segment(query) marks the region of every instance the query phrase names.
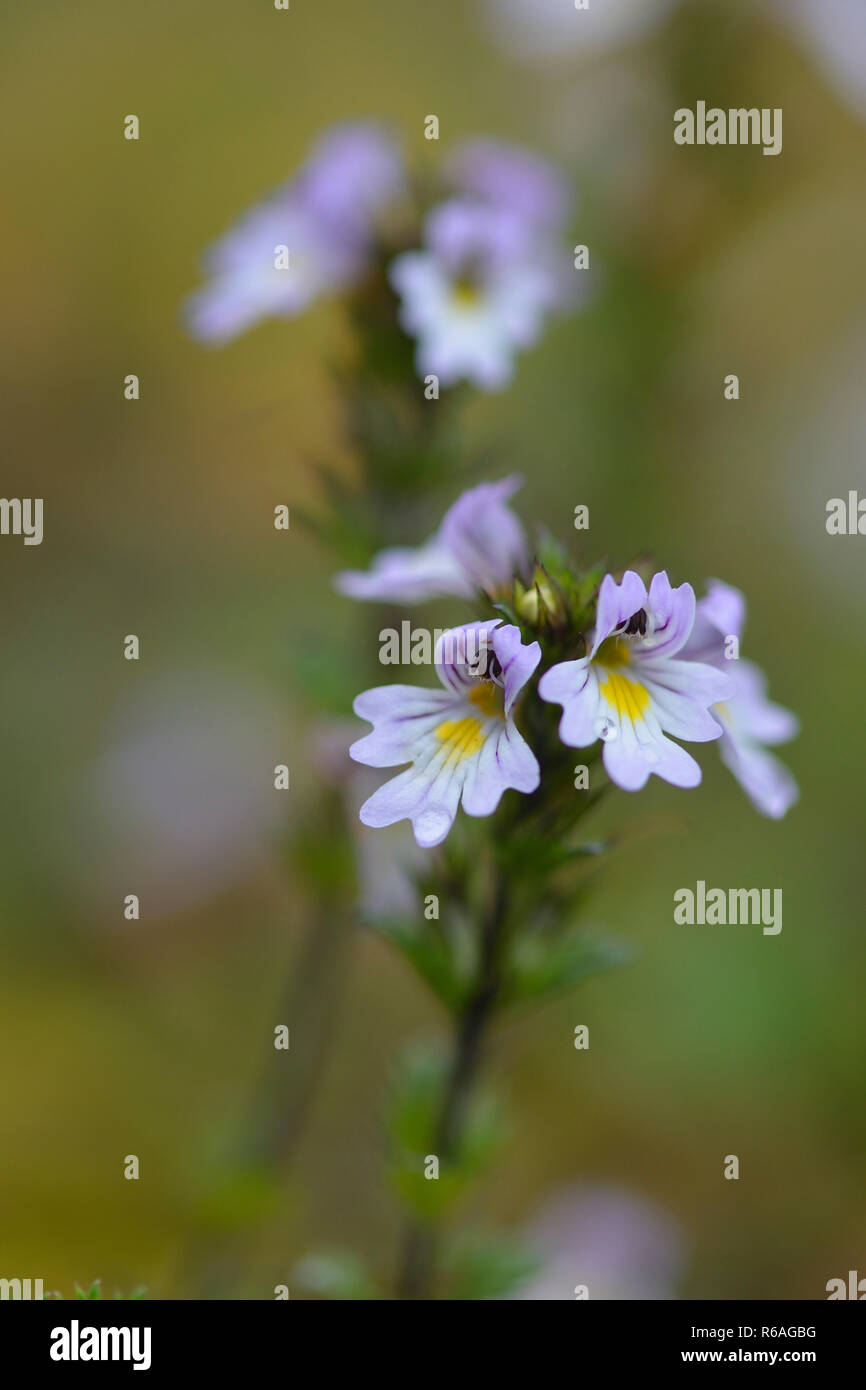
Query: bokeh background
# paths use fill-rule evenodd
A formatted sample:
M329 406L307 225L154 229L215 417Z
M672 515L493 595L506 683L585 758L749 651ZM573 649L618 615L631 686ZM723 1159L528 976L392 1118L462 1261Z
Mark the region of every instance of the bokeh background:
M381 941L335 918L326 806L340 756L322 756L322 720L342 715L332 671L369 663L370 623L330 589L331 558L300 525L275 533L273 506L320 507L317 459L353 476L330 368L347 346L340 305L322 304L294 323L271 321L216 352L189 341L179 312L207 243L298 164L319 132L334 121L377 115L391 124L424 174L463 136L484 132L535 147L558 160L575 184L574 242L588 242L599 274L591 304L553 325L504 395L471 401L464 422L467 445L488 450L488 476L525 471L519 511L569 538L576 502L592 511L585 554L619 563L649 551L679 579L726 578L750 597L746 651L770 671L772 694L802 716L802 736L784 753L802 785L802 801L781 824L762 820L708 749L702 789L689 795L660 784L610 804L605 822L635 831L592 901L592 920L632 944L635 960L498 1031L491 1074L512 1109L509 1140L491 1176L468 1195L455 1219L520 1231L570 1201L576 1241L660 1244L660 1292L699 1298L822 1298L827 1279L866 1266L864 1059L864 538L826 535L826 499L866 486L863 381L866 368L866 25L859 0L816 6L764 3L602 4L592 39L576 42L569 0L293 1L289 13L242 0L54 3L6 8L1 36L4 495L45 497L44 545L2 537L2 968L0 972L0 1274L37 1277L69 1297L74 1281L163 1297L269 1297L307 1251L335 1245L357 1248L388 1281L400 1227L384 1174L379 1114L394 1057L408 1041L444 1030L440 1011ZM310 1074L309 1096L277 1143L279 1179L268 1192L231 1166L273 1062L273 1023L292 1026L292 1049L276 1065ZM674 927L672 892L696 881L784 888L784 931ZM696 103L784 108L784 153L674 146L672 111ZM298 872L292 835L313 823L321 894ZM273 791L275 763L291 765L291 792ZM141 661L122 660L124 634L141 636ZM121 139L127 113L141 116L140 142ZM141 401L123 400L126 373L141 375ZM141 921L124 921L122 899L141 895ZM591 1050L573 1050L573 1027L590 1024ZM741 400L724 401L723 376L740 375ZM727 1153L741 1156L739 1183L721 1177ZM430 496L429 530L455 491ZM427 113L440 116L440 143L422 139ZM142 1162L139 1182L122 1179L128 1153ZM569 1297L568 1258L551 1295ZM366 866L374 890L388 865Z

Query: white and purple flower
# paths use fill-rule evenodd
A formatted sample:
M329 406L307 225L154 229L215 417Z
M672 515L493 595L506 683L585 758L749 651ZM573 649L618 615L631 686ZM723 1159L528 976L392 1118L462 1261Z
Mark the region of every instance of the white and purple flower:
M738 653L745 617L745 600L739 591L717 580L710 580L707 586L707 595L698 602L695 626L685 650L686 655L726 671L732 683L732 692L729 698L713 706L712 711L722 731L719 747L720 757L760 812L775 819L781 818L798 798L798 787L790 771L765 747L787 742L797 734L799 725L796 715L767 699L765 674L752 662L727 654L727 646L734 637Z
M627 570L619 584L608 574L600 586L592 646L586 657L558 664L546 672L539 683L540 697L563 706L559 735L567 746L586 747L602 739L604 767L612 781L625 790L639 791L652 773L678 787L692 788L701 782L701 769L693 757L669 736L699 743L720 738L721 730L709 707L730 697L733 688L728 676L711 665L684 659L682 653L694 627L696 606L694 591L688 583L673 589L665 572L655 574L648 589L638 574Z
M410 818L418 846L429 848L442 843L453 825L460 802L468 816L488 816L494 812L506 788L530 794L540 785L539 763L515 725L514 710L518 698L542 656L538 643L523 644L519 629L495 619L449 630L440 637L436 651L436 668L443 690L433 690L401 685L382 686L364 692L354 701L354 713L373 724L373 731L350 746L352 759L376 768L411 763L410 767L380 787L361 807L360 820L376 829Z
M536 225L514 210L480 199L460 198L438 205L426 220L424 249L403 253L391 264L390 279L401 300L400 321L406 332L417 339L416 364L420 376L435 375L445 388L465 379L487 392L503 389L513 376L515 354L538 340L544 318L561 297L560 279L547 235L539 235Z
M559 230L569 210L571 199L568 184L555 165L530 150L488 137L477 137L460 145L451 157L448 166L449 182L459 195L480 201L495 209L520 216L527 224L542 229Z
M422 546L388 548L376 556L369 571L344 571L336 576L335 585L341 593L357 599L401 603L410 603L443 596L475 597L479 590L492 590L510 582L515 574L524 573L528 563L528 552L522 524L506 503L523 481L513 476L494 483L483 483L463 493L445 515L437 532Z
M212 343L226 342L267 316L295 317L318 297L352 286L366 270L377 216L403 192L404 174L400 154L388 135L373 123L341 125L323 136L296 177L274 193L265 203L253 209L208 252L206 263L212 279L191 298L186 309L192 335Z

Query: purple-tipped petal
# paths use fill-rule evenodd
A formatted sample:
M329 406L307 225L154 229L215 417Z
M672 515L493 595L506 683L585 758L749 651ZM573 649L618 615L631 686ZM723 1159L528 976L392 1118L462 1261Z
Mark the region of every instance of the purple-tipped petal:
M356 715L374 724L374 731L352 743L348 753L355 761L374 767L388 767L411 761L419 739L443 719L452 700L446 691L427 690L405 685L388 685L367 690L357 697L352 706Z
M358 599L410 604L444 595L471 597L479 590L493 590L510 582L516 573L524 572L528 563L528 552L523 527L506 502L521 485L519 477L513 476L494 483L483 483L463 493L448 510L435 536L419 547L388 548L375 557L368 571L344 571L335 576L335 587L345 595Z
M647 604L647 590L639 575L633 571L626 571L618 585L611 575L605 575L599 590L594 638L591 656L594 656L599 647L613 632Z
M519 520L507 505L508 499L522 486L522 479L516 474L495 483L483 483L465 492L449 510L443 519L438 536L439 541L478 588L493 588L510 582L516 574L524 573L528 564L528 550L524 530Z
M696 601L694 591L690 584L684 583L673 589L666 573L662 571L653 576L648 593L648 609L651 619L651 628L642 644L642 650L648 655L672 657L682 649L691 634L695 619Z
M341 571L334 578L334 587L345 596L360 600L393 603L415 603L446 595L470 597L475 588L453 553L435 539L417 548L397 547L384 550L375 557L369 571Z
M570 196L567 184L555 166L530 151L489 138L478 138L462 144L449 162L449 171L452 183L459 192L521 217L528 223L547 228L554 228L564 220L569 208Z
M766 695L767 681L765 674L753 663L744 659L729 663L733 689L729 700L734 707L736 724L743 735L756 742L768 745L775 745L787 742L797 735L800 725L797 716L785 708L769 700Z
M726 733L719 746L721 759L744 789L757 810L770 818L781 819L800 797L797 783L787 767L776 757L761 747L737 741Z
M492 645L501 668L501 681L505 691L504 710L506 717L510 714L516 700L541 661L541 648L537 641L527 644L523 644L520 629L512 625L503 625L492 633Z

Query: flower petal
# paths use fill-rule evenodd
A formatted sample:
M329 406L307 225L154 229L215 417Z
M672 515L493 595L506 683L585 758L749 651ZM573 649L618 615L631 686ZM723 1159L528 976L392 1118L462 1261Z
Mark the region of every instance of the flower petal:
M652 628L641 644L641 649L648 654L671 656L680 651L690 636L694 625L696 606L694 590L690 584L684 583L673 589L666 572L662 571L653 575L648 594L648 610L652 620Z
M475 622L452 628L441 634L436 644L434 659L437 673L445 688L464 696L478 685L478 665L491 645L490 635L502 622L501 618Z
M641 790L652 773L673 785L684 788L693 788L701 782L701 769L695 760L686 750L660 733L651 734L645 724L639 735L635 726L624 722L621 727L620 736L605 743L603 753L603 762L610 779L624 790L632 791Z
M540 769L536 758L512 721L508 721L487 738L483 748L467 772L462 801L463 808L468 815L476 817L490 815L497 807L504 791L510 788L528 794L536 790L540 781Z
M599 736L596 725L599 703L597 674L588 657L560 663L550 668L539 680L538 692L543 700L563 705L563 713L559 728L559 737L564 744L573 747L585 747L595 742Z
M461 789L461 781L447 773L439 775L431 781L414 766L385 783L362 805L359 815L363 824L373 828L382 828L407 818L411 820L416 841L421 848L432 848L446 838L455 818Z
M334 578L335 588L344 595L357 599L383 602L410 603L419 602L445 595L468 597L475 591L473 585L452 553L435 539L416 548L397 547L384 550L375 557L369 571L341 571Z
M427 690L405 685L389 685L373 688L359 695L354 702L353 709L357 716L374 724L374 730L352 744L348 752L354 761L374 767L389 767L413 760L420 739L442 721L455 705L454 696L442 690Z
M799 798L799 791L796 781L788 769L777 757L760 747L736 741L727 733L720 745L720 755L722 760L743 788L757 809L765 815L775 819L781 818Z
M524 573L528 563L528 552L522 524L505 503L523 483L521 477L513 475L496 483L483 483L465 492L445 514L438 535L439 542L479 588L490 588L510 582L516 573Z
M730 658L726 650L726 639L733 636L740 640L745 620L745 604L743 596L740 592L718 581L709 581L708 593L697 602L694 626L682 653L688 658L722 667Z
M698 742L712 741L719 736L719 726L708 706L730 699L733 693L733 683L727 674L711 666L673 658L635 660L633 668L650 695L662 728L675 737Z
M640 576L635 571L625 571L619 585L609 574L604 577L599 590L593 646L590 655L594 655L603 641L618 627L629 620L632 616L647 604L647 590Z
M784 743L795 737L799 730L797 715L766 698L767 679L763 671L752 662L741 659L730 663L733 683L733 692L730 698L732 724L738 733L752 741L770 745Z
M510 714L516 700L541 661L541 648L537 641L527 644L523 643L520 628L507 624L496 629L492 634L492 647L501 667L501 678L505 691L504 710L506 717Z

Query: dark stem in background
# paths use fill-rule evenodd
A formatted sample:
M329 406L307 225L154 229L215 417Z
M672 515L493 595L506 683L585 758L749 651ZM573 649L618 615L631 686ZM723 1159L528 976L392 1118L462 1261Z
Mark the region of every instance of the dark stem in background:
M277 1183L290 1167L303 1134L332 1032L331 1024L348 969L357 925L356 892L347 831L341 827L345 810L341 796L330 795L305 831L308 841L329 837L333 853L342 850L340 862L330 864L330 873L309 865L306 876L312 897L312 921L302 935L274 1013L275 1021L289 1024L293 1041L293 1065L288 1069L272 1048L236 1124L236 1140L231 1157L231 1171L237 1175L259 1174L269 1185ZM234 1297L261 1234L255 1223L238 1231L205 1230L193 1243L187 1257L188 1277L198 1298Z
M484 1035L496 1005L501 984L500 961L507 926L506 885L501 868L497 865L491 895L490 909L483 928L476 985L458 1019L452 1061L432 1146L441 1164L448 1164L459 1150L463 1123L480 1062ZM436 1241L434 1229L430 1224L416 1221L406 1235L398 1284L398 1296L405 1300L423 1300L429 1297L436 1256Z

